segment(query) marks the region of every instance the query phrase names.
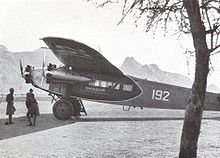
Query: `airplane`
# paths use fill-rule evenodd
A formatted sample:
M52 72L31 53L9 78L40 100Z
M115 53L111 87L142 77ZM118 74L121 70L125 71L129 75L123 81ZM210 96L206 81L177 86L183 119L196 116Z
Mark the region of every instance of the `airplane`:
M52 97L56 101L53 106L53 114L57 119L66 120L73 116L79 116L81 111L87 114L82 102L82 99L119 105L123 105L123 110L126 105L129 111L131 106L138 107L146 107L166 109L184 109L187 104L188 98L191 90L188 88L151 81L130 76L124 74L116 67L112 64L100 53L96 50L84 44L74 40L57 37L46 37L41 38L57 58L63 65L58 67L57 65L51 63L45 67L45 56L43 63L42 68L35 68L29 65L27 65L24 71L21 60L20 61L20 68L22 77L25 79L26 83L31 84L35 87L48 92ZM220 111L220 98L219 94L207 92L206 95L204 110L209 110Z

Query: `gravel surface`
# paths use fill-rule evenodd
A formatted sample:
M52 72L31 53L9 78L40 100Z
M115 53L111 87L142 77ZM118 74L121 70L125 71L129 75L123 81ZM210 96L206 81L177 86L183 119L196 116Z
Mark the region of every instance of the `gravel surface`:
M41 157L66 158L150 158L161 158L178 157L179 147L184 114L184 110L166 110L147 108L143 109L131 107L130 111L123 111L122 106L118 106L91 102L85 102L85 106L87 110L88 116L83 116L78 120L72 119L65 121L56 120L51 113L52 105L50 102L39 102L41 116L38 118L36 127L30 127L26 126L27 122L25 115L26 111L24 103L19 102L15 104L16 106L16 113L14 117L15 124L5 127L4 122L6 118L5 113L6 103L1 103L0 106L0 154L0 158L37 158ZM220 112L204 112L204 121L203 119L198 149L198 158L208 158L219 157L220 153Z

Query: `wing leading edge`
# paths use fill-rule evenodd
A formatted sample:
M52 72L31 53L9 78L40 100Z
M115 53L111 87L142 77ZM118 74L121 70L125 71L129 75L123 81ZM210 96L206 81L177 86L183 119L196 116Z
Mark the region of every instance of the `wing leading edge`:
M70 66L75 70L87 72L94 72L96 73L105 75L106 74L119 75L123 75L123 74L118 68L113 65L102 55L99 52L92 48L82 43L73 40L61 38L53 37L46 37L42 39L52 51L59 60L64 64L68 66Z

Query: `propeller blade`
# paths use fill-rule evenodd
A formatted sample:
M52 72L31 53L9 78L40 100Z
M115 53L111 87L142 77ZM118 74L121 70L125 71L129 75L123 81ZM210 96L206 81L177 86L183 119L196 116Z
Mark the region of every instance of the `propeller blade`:
M44 52L43 59L42 68L42 72L41 85L41 87L44 81L45 76L45 72L46 58L46 54Z
M41 80L41 84L40 85L42 86L44 81L44 77L42 76Z
M42 70L42 74L45 78L45 68L44 70L46 63L46 54L44 52L43 59Z
M20 69L21 75L24 79L24 77L23 67L21 59L19 60L20 64Z

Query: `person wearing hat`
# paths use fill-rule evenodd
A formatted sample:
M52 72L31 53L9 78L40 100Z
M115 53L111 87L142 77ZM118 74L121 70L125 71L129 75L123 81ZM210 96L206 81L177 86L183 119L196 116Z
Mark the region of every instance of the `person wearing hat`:
M14 98L13 93L14 95L14 89L12 88L9 89L10 94L7 95L6 98L7 103L6 114L7 115L9 116L8 122L5 122L5 125L9 125L13 124L12 120L12 116L16 110L16 108L14 106Z
M33 126L31 125L35 126L36 118L38 115L39 117L39 109L38 104L35 98L33 93L33 89L30 89L28 93L26 95L26 106L28 110L26 115L28 119L29 123L29 126ZM33 122L32 124L31 117L33 117Z

